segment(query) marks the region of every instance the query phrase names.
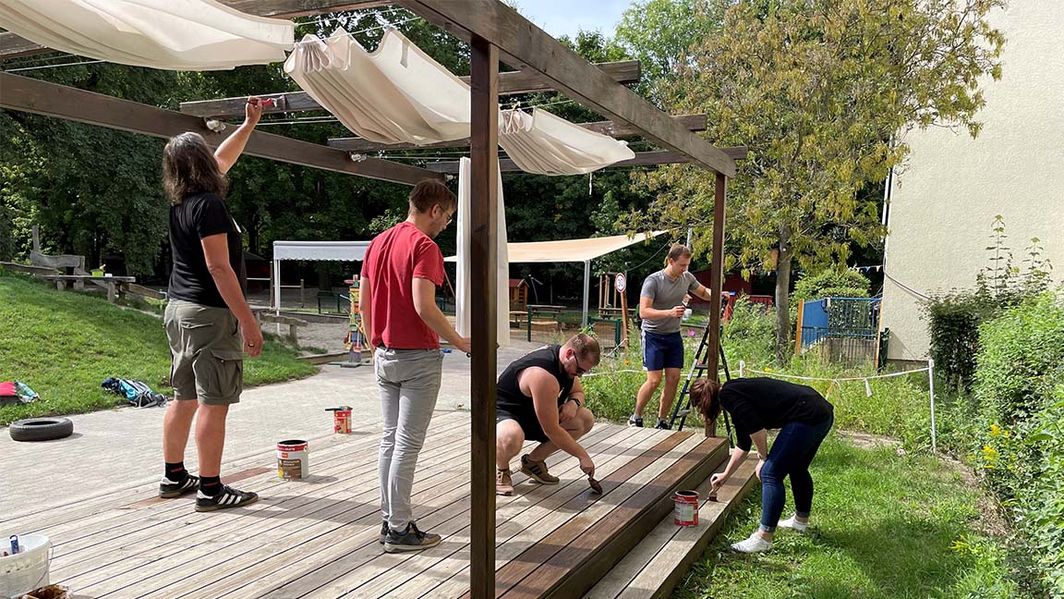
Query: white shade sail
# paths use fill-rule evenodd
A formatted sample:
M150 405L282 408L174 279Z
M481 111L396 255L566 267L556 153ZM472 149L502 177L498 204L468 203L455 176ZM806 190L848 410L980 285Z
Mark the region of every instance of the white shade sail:
M512 264L525 263L585 262L638 243L647 241L663 233L663 230L653 232L639 233L630 238L626 235L552 241L507 243L508 262ZM457 257L447 257L447 261L454 262Z
M464 157L460 159L457 223L457 234L456 321L456 330L463 336L470 336L473 316L470 299L472 295L470 270L471 266L471 228L470 221L471 199L471 159ZM498 178L497 262L496 275L497 311L497 342L500 347L508 346L510 342L509 327L509 272L507 256L507 238L501 173Z
M274 260L357 261L362 261L370 242L366 241L275 241L273 244Z
M506 110L501 114L499 144L519 168L526 172L545 175L563 175L586 174L621 161L634 158L636 154L623 142L579 126L539 108L534 108L531 115L519 110Z
M285 71L309 94L350 130L366 139L381 143L410 143L420 145L469 137L470 127L470 87L395 30L386 31L378 48L370 54L341 29L325 40L309 34L298 43L284 65Z
M291 21L248 15L213 0L0 0L0 26L24 38L52 49L115 63L163 69L200 71L229 69L242 65L265 64L284 60L285 52L293 46L294 26Z

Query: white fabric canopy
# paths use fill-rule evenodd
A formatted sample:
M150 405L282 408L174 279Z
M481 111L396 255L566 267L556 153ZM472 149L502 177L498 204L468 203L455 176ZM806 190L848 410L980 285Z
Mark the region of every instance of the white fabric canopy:
M291 21L253 16L228 7L214 0L0 0L0 26L31 41L56 50L121 64L176 70L221 70L243 65L264 64L284 60L284 52L293 46L294 26Z
M631 238L626 235L619 235L603 237L552 241L508 243L506 251L509 264L522 263L585 262L661 235L663 231L640 233ZM456 261L456 257L445 258L450 262Z
M272 276L271 281L273 304L279 315L280 309L280 261L285 260L355 261L362 261L369 245L370 241L274 241L273 246Z
M635 154L624 142L579 126L540 108L534 108L531 115L519 110L506 110L501 113L499 143L516 165L526 172L545 175L563 175L586 174L618 162L634 158Z
M386 31L378 48L370 54L343 31L339 30L325 41L311 34L295 45L295 49L285 62L284 69L302 88L353 132L369 140L381 143L411 143L420 145L468 137L470 129L470 87L395 30Z
M471 199L471 159L464 157L460 159L457 222L457 265L456 290L456 329L462 336L469 336L471 332L471 324L473 317L470 300L472 294L470 273L471 263L471 230L470 221ZM501 347L510 345L509 324L509 272L507 256L507 238L501 172L498 178L497 266L496 270L497 316L497 343Z

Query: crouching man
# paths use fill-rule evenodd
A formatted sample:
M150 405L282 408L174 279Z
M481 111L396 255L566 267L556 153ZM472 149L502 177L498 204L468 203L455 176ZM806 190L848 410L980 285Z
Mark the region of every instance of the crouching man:
M581 333L572 337L563 345L551 345L536 350L516 360L506 368L497 381L497 495L511 496L514 490L509 463L519 453L525 440L539 441L539 445L530 452L521 456L520 470L533 481L542 484L557 484L559 479L548 472L546 458L560 449L578 459L582 471L592 477L595 464L577 440L591 430L595 418L585 406L585 395L580 382L580 377L599 364L601 349L596 339Z

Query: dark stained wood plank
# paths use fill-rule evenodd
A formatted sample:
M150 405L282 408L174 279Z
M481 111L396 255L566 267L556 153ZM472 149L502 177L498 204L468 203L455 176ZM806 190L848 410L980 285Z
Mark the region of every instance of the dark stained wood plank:
M578 513L567 523L524 551L517 557L495 572L495 596L500 597L571 541L592 523L587 516ZM665 455L692 435L688 432L676 432L599 481L607 494ZM560 507L559 511L580 512L587 506L587 497L581 494Z
M498 0L397 0L397 4L405 7L453 34L468 39L475 35L487 40L497 46L504 61L511 66L522 71L530 70L540 73L553 84L554 88L610 119L631 124L642 132L643 136L662 146L682 153L710 169L732 177L736 173L734 160L699 137L692 134L644 99L625 87L614 82L584 59L521 16L517 11Z
M393 151L399 150L448 148L458 148L469 147L469 138L419 146L412 144L385 144L355 137L344 137L342 138L330 138L327 143L330 147L357 152ZM583 128L615 138L638 136L639 131L627 124L610 121L600 121L577 124ZM702 114L676 116L672 118L691 131L704 131L706 126L706 115ZM686 161L691 160L681 154L675 153Z
M226 118L243 116L246 96L229 98L182 102L179 108L182 113L196 116ZM498 93L510 95L540 91L551 91L551 85L537 74L522 71L499 73ZM264 114L325 110L322 106L308 94L302 91L280 93L258 94L263 98L275 98L284 97L284 104L264 107ZM620 83L638 82L642 73L638 60L623 61L599 63L595 65ZM470 77L464 76L462 80L468 84ZM440 147L450 147L451 142L446 142ZM701 122L703 131L705 126L705 116ZM406 144L391 147L401 147ZM464 145L468 145L467 139Z
M214 133L207 129L203 119L80 89L0 72L0 108L57 117L100 126L165 138L188 131L200 133L210 145L217 146L237 128L231 126L223 133ZM440 174L417 167L371 158L354 161L347 152L316 144L255 130L248 141L245 154L338 172L411 185L425 178L443 178Z
M471 594L474 599L486 599L494 595L495 529L495 500L494 477L496 453L496 410L495 405L497 349L497 287L496 283L498 203L498 49L487 40L474 36L471 42L471 241L471 313L478 316L472 320L471 391Z
M673 508L673 495L676 490L694 488L704 481L726 457L728 447L721 439L704 439L701 443L670 466L650 484L645 486L583 533L576 536L566 547L544 562L534 573L523 580L504 597L558 599L581 596L642 540Z
M710 317L707 356L707 376L715 381L719 381L719 349L720 341L722 276L724 244L726 188L727 178L718 172L715 179L715 189L712 243L712 254L710 270ZM716 420L708 420L704 423L706 436L716 436Z
M665 150L637 153L634 159L619 162L604 168L630 167L635 166L648 166L678 163L688 163L692 162L690 158L680 153ZM459 162L447 161L440 162L429 162L425 165L426 169L445 174L458 174ZM747 153L747 147L733 147L731 148L721 148L725 153L737 160L744 159ZM499 160L501 172L524 172L509 158Z

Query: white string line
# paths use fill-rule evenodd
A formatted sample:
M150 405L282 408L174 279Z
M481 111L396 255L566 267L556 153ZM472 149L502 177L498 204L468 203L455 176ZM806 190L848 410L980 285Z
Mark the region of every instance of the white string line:
M740 369L745 372L766 375L774 377L813 381L835 382L852 381L865 381L875 379L888 378L921 372L929 372L929 368L923 368L886 374L857 377L812 377L786 374L767 371L762 371L746 368L744 363L740 361Z
M83 65L103 63L107 61L101 60L89 60L87 61L83 61L67 63L43 65L40 66L24 67L10 69L6 69L3 71L8 73L32 70L41 70L62 67Z

